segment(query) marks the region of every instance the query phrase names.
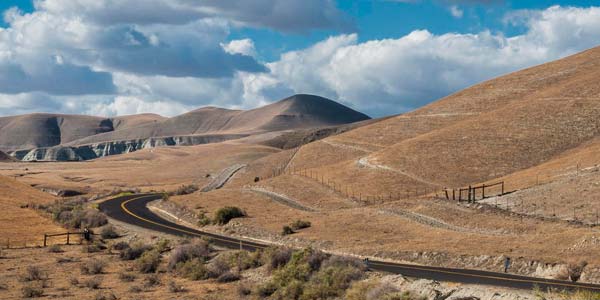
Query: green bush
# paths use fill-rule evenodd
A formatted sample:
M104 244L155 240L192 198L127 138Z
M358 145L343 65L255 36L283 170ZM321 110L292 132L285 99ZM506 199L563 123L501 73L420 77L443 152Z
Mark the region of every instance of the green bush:
M227 206L229 207L224 207L219 209L215 214L214 221L214 223L220 225L224 225L228 223L231 219L238 218L246 216L246 213L241 209L237 207L231 207Z
M202 260L198 258L194 258L194 259L178 263L175 268L177 275L181 276L190 280L204 280L209 278L209 274L208 270L206 266Z
M282 235L289 235L295 233L290 226L285 225L284 227L283 225L282 231Z
M311 222L302 220L296 220L295 222L291 223L290 227L294 230L298 230L307 228L311 227Z
M121 251L119 256L123 260L133 260L137 259L142 256L145 252L149 251L153 248L149 245L147 245L139 241L129 245L123 245L125 248Z
M161 256L159 252L155 250L150 250L152 251L147 251L143 253L141 257L136 260L135 264L138 271L142 273L152 273L156 272L161 261Z
M365 268L362 262L357 260L338 257L332 257L319 251L308 248L306 249L293 252L288 262L274 270L272 279L258 288L256 292L259 296L269 296L273 299L287 299L304 300L338 298L343 296L345 292L353 282L364 277Z
M207 216L206 215L205 213L201 213L198 217L198 220L197 225L201 227L207 226L211 224L212 223L211 219Z

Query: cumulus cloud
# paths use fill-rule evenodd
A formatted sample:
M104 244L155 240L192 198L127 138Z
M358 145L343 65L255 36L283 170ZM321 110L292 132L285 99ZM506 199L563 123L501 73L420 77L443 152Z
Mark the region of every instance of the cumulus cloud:
M279 61L267 64L270 71L269 77L297 92L303 92L321 94L350 104L360 110L376 116L413 109L478 82L509 72L562 57L595 46L600 40L600 8L578 8L554 6L542 11L531 12L522 21L528 29L524 34L510 37L488 31L471 34L452 33L436 35L426 30L418 30L398 39L375 40L359 43L356 34L343 35L332 37L309 48L284 54ZM275 85L270 81L269 86Z
M242 39L240 40L233 40L228 43L221 43L221 45L226 52L232 54L240 54L250 56L256 56L256 51L254 43L251 39Z

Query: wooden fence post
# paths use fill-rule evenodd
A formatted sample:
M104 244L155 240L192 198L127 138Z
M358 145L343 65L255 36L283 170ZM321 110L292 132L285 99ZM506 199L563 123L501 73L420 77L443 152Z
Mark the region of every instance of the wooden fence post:
M44 247L48 246L47 245L47 234L44 234L43 248Z
M67 233L67 236L66 245L69 245L70 243L70 233Z
M482 199L485 199L485 187L486 187L484 183L482 186Z
M501 190L502 188L501 192L501 195L504 195L505 190L504 187L504 182L503 180L501 186L502 186Z

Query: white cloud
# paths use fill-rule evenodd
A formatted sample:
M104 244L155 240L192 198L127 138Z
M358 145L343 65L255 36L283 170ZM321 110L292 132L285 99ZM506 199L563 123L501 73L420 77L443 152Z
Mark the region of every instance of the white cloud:
M180 104L181 103L166 101L148 101L147 99L125 96L116 96L114 100L108 103L97 104L89 108L85 113L92 115L111 116L122 115L141 114L139 113L153 112L167 116L171 116L181 114L192 109L191 107Z
M256 55L256 51L254 43L251 39L243 39L239 40L233 40L228 43L221 43L222 48L229 54L240 54L255 57Z
M453 5L449 7L449 10L452 16L456 18L462 18L465 12L456 5Z
M556 6L529 14L529 18L523 21L529 29L524 34L511 37L485 31L474 34L462 34L452 33L436 35L424 30L418 30L398 39L375 40L358 43L355 34L332 37L309 48L284 54L279 61L267 64L272 77L279 83L299 93L315 93L343 101L366 113L378 116L412 109L481 81L509 72L559 58L600 44L600 8L565 8Z

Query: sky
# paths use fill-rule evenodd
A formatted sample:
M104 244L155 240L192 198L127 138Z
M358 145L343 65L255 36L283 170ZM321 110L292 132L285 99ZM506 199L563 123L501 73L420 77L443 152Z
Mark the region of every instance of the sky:
M0 23L0 116L39 112L82 114L108 116L143 113L156 113L166 116L174 116L202 106L217 106L235 109L251 109L299 93L317 94L337 101L375 117L407 112L472 85L507 73L567 56L600 44L600 5L598 1L492 0L232 0L1 0L0 5L3 17Z

